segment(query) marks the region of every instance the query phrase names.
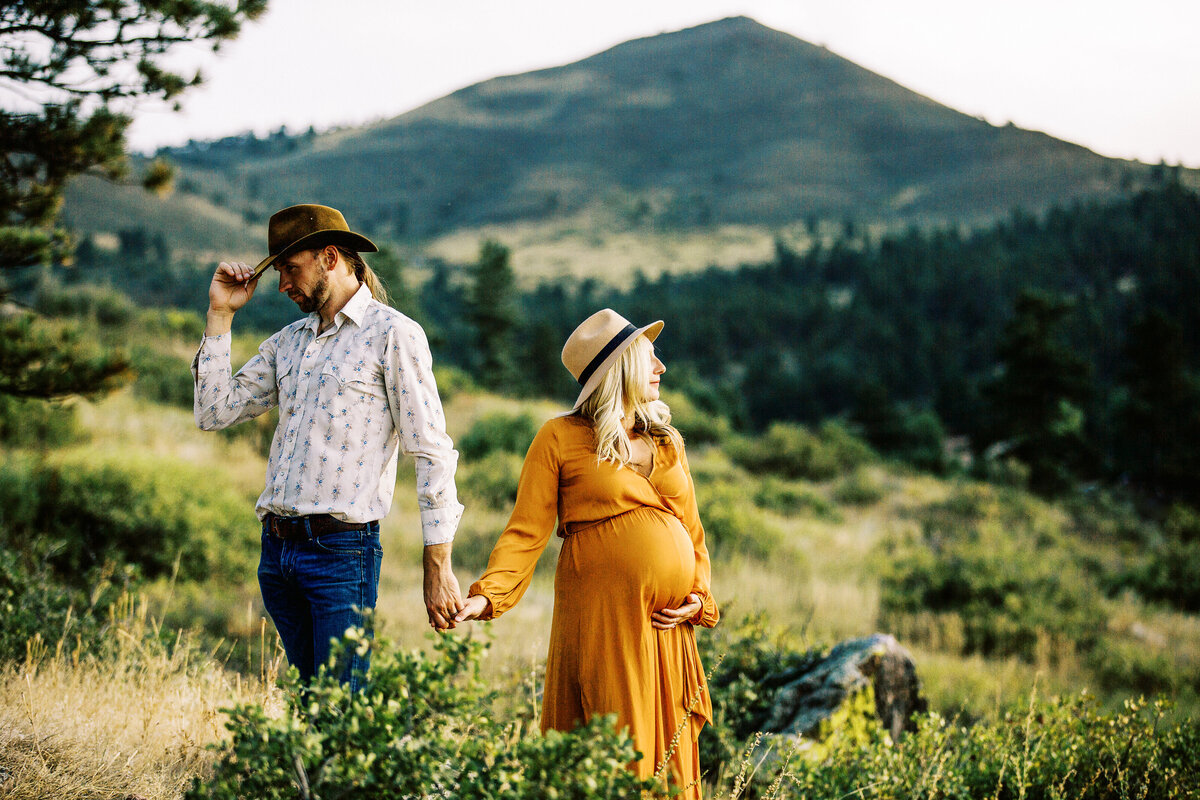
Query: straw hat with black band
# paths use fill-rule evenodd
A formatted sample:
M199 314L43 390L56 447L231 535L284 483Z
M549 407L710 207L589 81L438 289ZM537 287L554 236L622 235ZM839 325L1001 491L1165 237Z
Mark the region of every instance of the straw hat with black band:
M295 252L308 249L315 249L331 244L356 252L377 252L377 246L364 236L351 231L342 213L335 208L314 204L301 204L286 208L271 216L268 226L268 256L256 266L253 277L257 277L277 260Z
M660 320L639 328L611 309L606 308L596 312L579 325L567 339L562 352L562 362L581 386L581 392L572 409L577 410L598 387L605 374L617 361L623 352L643 333L652 341L659 335L665 323Z

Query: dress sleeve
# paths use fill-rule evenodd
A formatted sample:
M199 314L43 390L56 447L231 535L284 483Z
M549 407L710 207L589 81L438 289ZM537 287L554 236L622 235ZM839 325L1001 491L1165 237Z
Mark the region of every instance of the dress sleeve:
M520 476L514 509L506 526L491 553L486 571L469 589L468 596L480 595L486 597L492 606L482 618L493 619L515 606L528 588L538 559L548 543L554 530L557 517L559 474L561 463L558 437L551 423L546 423L538 432L526 455Z
M717 624L720 614L711 592L711 560L706 546L704 529L700 520L694 485L687 458L686 453L681 451L680 460L687 479L687 489L683 504L683 522L688 531L693 544L696 559L695 578L692 591L700 597L703 607L690 621L694 624L711 628Z

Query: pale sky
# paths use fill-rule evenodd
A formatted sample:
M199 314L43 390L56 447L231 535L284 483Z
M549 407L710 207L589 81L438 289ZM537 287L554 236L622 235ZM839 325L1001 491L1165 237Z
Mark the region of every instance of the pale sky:
M140 150L254 130L261 135L285 125L294 132L312 125L319 130L394 117L455 90L488 78L570 63L628 40L741 14L828 49L934 100L997 124L1012 123L1084 145L1106 156L1200 167L1200 8L1198 0L835 0L610 0L593 3L545 0L272 0L268 13L215 55L197 48L181 56L204 70L207 84L185 95L180 114L157 105L141 105L130 133L131 146Z

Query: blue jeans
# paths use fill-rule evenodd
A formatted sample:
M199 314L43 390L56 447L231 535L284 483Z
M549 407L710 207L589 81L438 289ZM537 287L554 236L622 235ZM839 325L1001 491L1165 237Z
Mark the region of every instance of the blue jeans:
M340 640L348 628L363 625L362 611L373 610L376 604L382 554L378 523L370 523L367 530L326 533L316 537L309 530L306 538L283 540L271 534L264 525L258 578L265 606L281 638L289 663L297 668L303 681L309 681L330 658L332 640ZM339 665L341 680L355 691L362 688L370 654L360 655L351 648Z

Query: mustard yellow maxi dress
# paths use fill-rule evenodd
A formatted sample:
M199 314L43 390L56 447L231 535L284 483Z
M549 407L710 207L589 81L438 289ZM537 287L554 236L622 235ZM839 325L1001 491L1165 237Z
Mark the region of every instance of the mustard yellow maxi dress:
M712 628L720 616L710 591L711 568L686 455L666 439L653 443L654 464L648 477L630 468L598 463L591 424L577 415L551 419L540 429L525 458L513 514L492 552L484 575L470 587L469 595L483 595L491 602L490 619L514 607L527 589L538 558L555 529L564 540L555 575L555 599L543 700L542 729L569 730L595 715L617 713L619 728L626 726L643 756L634 766L642 777L653 775L676 739L666 774L680 787L688 787L681 797L700 798L697 737L713 711L696 646L694 624ZM681 606L692 591L702 599L702 610L691 620L666 631L653 628L651 612Z

